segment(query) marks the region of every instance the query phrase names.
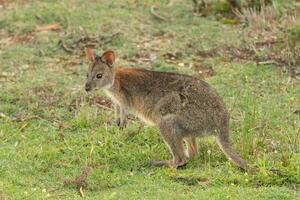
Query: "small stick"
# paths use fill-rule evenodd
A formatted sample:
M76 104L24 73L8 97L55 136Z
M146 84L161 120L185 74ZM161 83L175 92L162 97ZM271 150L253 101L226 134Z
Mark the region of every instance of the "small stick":
M59 45L68 53L74 54L72 53L76 52L72 49L66 46L66 45L63 39L60 39L59 41Z
M170 19L168 19L162 16L155 12L156 7L153 5L152 5L150 9L150 11L151 15L157 19L161 20L162 21L170 21Z
M110 111L114 111L114 109L108 107L100 104L94 104L93 106L97 107Z
M102 45L108 44L109 43L116 37L122 34L120 32L116 32L112 34L109 38L102 42Z
M264 65L273 64L277 64L277 62L273 60L269 60L267 61L262 61L257 63L260 65Z

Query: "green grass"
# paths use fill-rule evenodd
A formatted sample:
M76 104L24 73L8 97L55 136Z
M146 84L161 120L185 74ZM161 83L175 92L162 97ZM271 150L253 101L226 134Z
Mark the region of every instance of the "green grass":
M0 170L0 199L81 199L77 187L63 185L64 181L78 176L84 167L91 166L93 170L87 180L88 186L84 191L86 199L299 199L300 167L300 117L293 112L299 108L300 86L286 74L274 66L258 66L253 62L229 62L222 58L214 57L205 59L199 58L197 52L209 49L221 43L230 44L239 43L238 27L226 26L221 23L192 15L192 3L186 4L176 0L171 7L166 6L167 1L155 1L159 11L174 20L170 22L161 22L151 16L149 9L153 1L101 1L66 0L62 1L30 1L24 5L14 3L0 9ZM213 67L217 74L208 80L220 93L226 103L231 115L231 137L234 148L253 165L257 165L260 170L256 175L242 172L230 164L221 152L212 138L199 138L200 154L196 159L190 161L184 169L177 170L164 168L154 169L147 166L150 160L166 158L170 156L156 128L147 126L140 130L138 121L130 121L126 129L120 131L113 123L113 113L89 105L86 99L102 93L86 94L83 89L88 62L82 54L71 55L63 51L58 43L64 32L70 34L67 43L72 44L73 40L83 35L108 36L118 31L121 35L97 50L99 53L106 49L112 49L116 52L118 65L165 70L198 75L191 65L200 62L204 65ZM34 33L34 39L28 42L7 44L5 39L11 36L21 37L41 26L59 22L62 29L61 33L51 32ZM173 63L167 62L162 55L177 52L181 54ZM74 99L82 100L77 109L69 109ZM270 168L278 169L280 174L269 173ZM151 57L156 58L150 61L142 59ZM202 180L208 181L208 185L203 185ZM70 62L79 62L72 66Z

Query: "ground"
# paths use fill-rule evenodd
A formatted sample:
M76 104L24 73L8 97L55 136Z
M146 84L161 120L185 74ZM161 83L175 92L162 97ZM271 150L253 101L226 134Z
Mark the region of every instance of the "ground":
M185 1L139 1L127 0L121 1L97 0L29 1L23 0L12 3L8 1L0 1L0 175L0 199L79 199L83 197L89 199L299 199L300 167L300 122L299 118L300 90L299 84L288 71L272 64L260 65L250 59L235 59L220 54L214 55L202 53L224 45L241 45L240 33L244 26L226 24L211 17L201 17L193 14L193 3ZM217 89L227 105L231 118L230 128L232 145L241 156L260 169L255 173L246 173L235 167L227 160L218 147L213 138L198 138L200 155L182 169L152 168L148 165L150 160L167 159L170 155L156 128L144 124L130 115L126 129L119 129L114 123L112 105L101 91L90 94L83 91L88 63L82 51L85 46L93 47L98 54L108 49L114 50L117 57L116 65L190 74L204 79Z

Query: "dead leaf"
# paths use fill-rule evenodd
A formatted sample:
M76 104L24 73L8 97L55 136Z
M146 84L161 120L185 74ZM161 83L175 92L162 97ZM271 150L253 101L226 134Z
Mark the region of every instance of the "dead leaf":
M295 114L296 114L300 115L300 109L298 109L293 112Z
M178 63L178 66L183 67L185 66L185 63Z
M206 179L199 181L198 180L198 184L204 187L207 187L209 184L210 183L208 179L204 180Z
M214 76L216 73L213 68L209 66L205 66L204 64L196 63L198 64L194 64L193 67L194 69L197 73L197 77L200 79L204 79L208 77Z
M44 25L46 26L40 26L36 28L36 32L40 32L53 31L57 31L61 29L59 24L57 23L53 23L55 24Z
M164 54L163 53L163 57L168 60L177 60L182 57L182 53L178 52L173 53L169 52L168 52Z
M7 118L9 117L4 114L5 113L0 112L0 118Z
M64 141L65 135L64 136L64 131L66 127L64 123L60 123L59 126L58 130L59 128L58 134L61 141Z
M84 196L83 188L81 186L79 190L81 197L85 197Z

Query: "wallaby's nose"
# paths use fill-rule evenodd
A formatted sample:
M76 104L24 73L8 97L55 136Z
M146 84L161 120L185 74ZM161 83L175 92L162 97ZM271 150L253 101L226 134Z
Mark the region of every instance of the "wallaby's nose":
M86 84L85 87L86 92L92 91L91 90L91 86L88 84Z

